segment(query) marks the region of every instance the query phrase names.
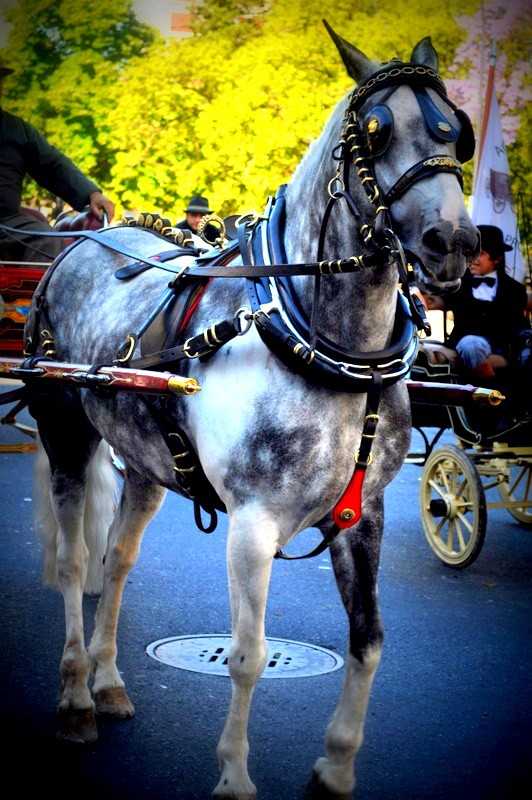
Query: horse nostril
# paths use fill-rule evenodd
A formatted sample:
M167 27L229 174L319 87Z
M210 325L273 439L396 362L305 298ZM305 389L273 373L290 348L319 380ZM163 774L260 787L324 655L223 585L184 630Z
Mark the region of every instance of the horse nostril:
M453 233L449 226L447 226L437 225L427 231L423 235L423 244L429 249L441 255L445 255L452 251L453 247Z
M477 231L473 228L462 226L455 230L449 223L439 223L426 231L423 235L423 244L434 253L441 255L447 255L454 252L460 251L468 258L473 258L477 256L479 251L479 237Z

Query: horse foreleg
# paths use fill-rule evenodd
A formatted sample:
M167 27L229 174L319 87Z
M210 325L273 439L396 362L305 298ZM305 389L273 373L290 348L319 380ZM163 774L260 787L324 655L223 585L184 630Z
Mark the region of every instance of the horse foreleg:
M126 478L118 509L110 530L104 568L104 584L96 615L94 632L88 649L92 670L94 674L93 696L97 713L109 715L118 718L129 718L135 714L134 707L127 694L124 682L119 673L116 664L117 651L116 638L121 601L127 575L137 560L142 536L147 525L162 505L166 492L162 487L146 483L136 483Z
M232 641L228 662L232 686L232 697L225 726L217 747L217 754L221 770L221 778L213 793L213 797L228 800L255 800L256 789L249 776L247 766L249 747L247 733L250 705L254 689L266 665L267 657L267 646L264 627L264 617L273 557L276 549L277 529L272 520L263 517L259 522L257 513L241 511L230 516L227 551L229 584L232 618Z
M331 553L338 587L349 618L349 644L342 695L327 729L325 744L326 757L318 759L314 766L313 775L305 795L305 800L349 800L355 787L355 757L363 742L363 733L369 697L375 672L380 660L383 636L376 586L383 518L382 498L378 498L371 503L367 502L364 517L353 531L341 534L331 548Z

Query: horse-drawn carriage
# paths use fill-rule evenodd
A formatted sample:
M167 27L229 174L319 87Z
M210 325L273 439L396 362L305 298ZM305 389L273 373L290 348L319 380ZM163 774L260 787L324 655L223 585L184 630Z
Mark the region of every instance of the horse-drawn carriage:
M248 719L253 690L267 663L265 612L272 566L301 530L318 528L329 551L346 616L347 650L344 686L325 738L325 756L316 760L305 800L346 800L355 787L354 760L361 745L368 699L384 642L377 583L384 514L384 489L402 467L410 442L409 403L424 399L415 381L405 384L414 364L423 317L409 290L409 271L427 294L452 291L479 249L479 236L464 207L461 163L473 157L474 139L470 120L451 102L438 72L438 58L428 36L414 47L410 61L374 62L327 27L356 88L339 103L287 186L270 199L263 213L242 218L235 241L220 249L178 248L162 236L134 227L106 228L58 258L33 296L25 335L26 360L22 368L43 447L37 496L43 527L45 582L63 592L66 622L57 723L57 738L80 745L97 740L97 714L126 720L136 713L117 665L116 635L126 577L137 560L144 531L170 489L192 500L196 511L228 511L227 555L233 638L228 659L233 695L217 750L221 776L212 796L227 800L256 800L256 790L248 773ZM179 391L163 398L113 389L121 368L130 387L137 386L128 370L177 365L184 378ZM440 383L446 405L468 406L496 394ZM85 642L83 593L101 593L90 643ZM109 444L125 463L119 506L109 477ZM445 480L443 466L429 485Z
M525 369L515 366L498 369L494 381L504 399L500 404L479 406L471 403L448 406L442 394L440 405L428 405L417 402L412 403L413 441L419 447L410 451L406 461L422 467L419 494L420 517L428 544L447 567L465 568L475 561L483 546L488 520L487 509L504 508L522 525L532 528L532 440L531 376L529 363ZM411 373L412 379L428 382L460 383L464 375L456 361L445 357L448 351L443 342L430 342L422 344ZM449 431L453 434L451 442L441 443Z

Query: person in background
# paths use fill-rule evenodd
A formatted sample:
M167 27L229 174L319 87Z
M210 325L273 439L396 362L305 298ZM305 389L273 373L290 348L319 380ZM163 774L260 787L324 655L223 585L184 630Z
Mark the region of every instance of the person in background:
M207 199L200 195L194 195L191 199L185 211L186 218L177 223L175 227L184 230L188 230L197 235L198 227L200 220L206 215L213 213L209 206ZM218 229L214 225L207 224L203 233L203 235L210 243L214 243L220 234Z
M495 375L494 369L508 366L519 349L519 339L523 332L531 329L527 308L527 294L524 285L509 276L505 269L505 253L514 249L505 243L501 229L491 225L477 225L481 239L481 252L477 259L470 265L463 277L460 289L455 293L441 297L425 296L425 301L428 309L440 309L453 311L454 326L445 344L457 352L460 364L468 373L467 378L485 386Z
M98 219L103 220L104 212L109 223L113 217L115 209L113 202L103 194L99 186L85 176L69 158L50 144L36 129L20 118L3 110L0 105L0 224L21 231L21 237L0 229L0 258L9 261L26 261L31 262L54 259L62 249L62 239L57 237L29 236L24 231L36 231L49 232L51 228L46 221L39 220L34 216L21 211L23 181L28 174L40 186L65 201L77 211L82 211L87 205ZM0 57L0 100L2 92L4 78L15 71L6 67Z

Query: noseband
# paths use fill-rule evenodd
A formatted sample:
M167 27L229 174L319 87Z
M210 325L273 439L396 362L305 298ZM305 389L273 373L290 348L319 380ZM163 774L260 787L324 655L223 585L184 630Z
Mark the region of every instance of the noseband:
M361 218L360 212L348 189L350 167L352 163L369 200L374 207L374 221L363 224L360 230L365 242L396 255L398 240L393 231L388 208L412 187L414 183L437 172L447 172L455 175L462 186L462 171L461 164L471 159L474 153L474 136L471 123L465 112L455 106L447 95L444 83L435 71L428 67L414 64L392 62L389 66L373 75L352 92L344 118L339 143L333 151L333 158L339 163L336 172L328 187L330 202L325 214L320 238L318 259L322 257L326 226L333 202L343 196L354 216ZM385 153L393 136L393 114L385 102L402 85L410 85L416 97L429 133L434 140L444 142L456 142L457 160L445 154L428 157L409 168L386 193L382 192L373 172L374 161ZM437 107L427 91L427 87L433 89L452 110L454 119L450 122ZM385 88L389 89L380 103L364 113L362 109L369 97Z

